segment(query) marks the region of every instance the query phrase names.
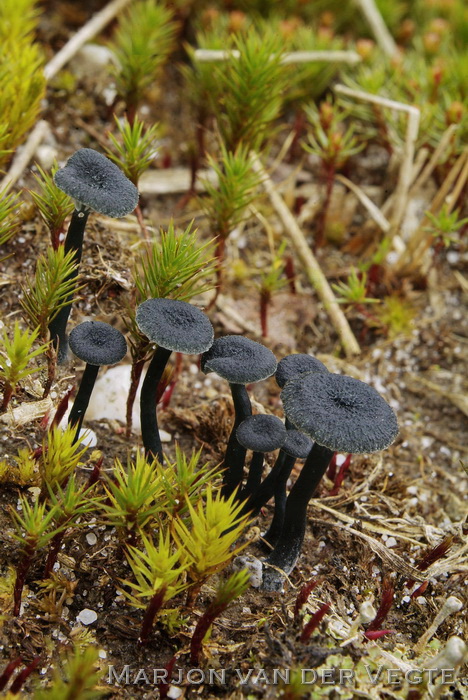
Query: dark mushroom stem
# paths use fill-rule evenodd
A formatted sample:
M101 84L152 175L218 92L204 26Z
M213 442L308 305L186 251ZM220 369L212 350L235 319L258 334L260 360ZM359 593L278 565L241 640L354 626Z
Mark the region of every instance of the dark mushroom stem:
M87 221L91 210L86 208L84 209L75 209L72 215L64 245L65 254L72 250L75 250L74 261L76 264L76 268L71 274L68 279L76 279L78 272L78 268L81 261L84 233ZM66 328L72 305L74 293L68 296L66 305L61 308L53 320L49 323L49 333L54 347L58 353L57 358L59 364L63 364L67 356L67 345Z
M290 456L282 452L279 458L282 457L278 471L278 474L273 485L274 507L274 512L272 521L268 530L262 538L271 545L275 545L280 535L283 528L287 498L286 493L286 488L288 480L296 461L296 457Z
M163 461L163 451L158 427L156 399L157 389L172 351L158 346L149 365L148 370L142 385L140 400L140 415L142 436L146 457L152 459L156 458L161 464Z
M242 499L250 497L260 487L264 461L264 452L253 452L253 453L249 467L249 472L245 488L242 491L240 495Z
M287 574L292 571L300 554L306 528L307 514L307 507L328 467L335 450L314 443L301 471L286 501L284 520L282 530L274 549L265 562L281 569ZM277 570L267 566L264 575L264 587L268 590L279 590L282 586L283 578Z
M81 381L76 397L69 415L68 424L76 428L75 436L73 442L74 443L78 440L83 420L86 412L99 370L99 366L87 363Z
M230 383L230 387L234 404L235 416L235 420L227 446L223 464L224 472L223 486L221 491L223 498L228 498L242 482L245 459L247 450L238 441L236 435L237 429L242 421L252 415L251 403L245 385L241 384Z

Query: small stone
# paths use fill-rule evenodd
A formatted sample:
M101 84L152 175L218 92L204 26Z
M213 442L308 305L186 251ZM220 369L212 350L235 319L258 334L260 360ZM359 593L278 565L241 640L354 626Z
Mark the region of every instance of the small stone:
M263 571L263 566L260 560L253 556L243 555L235 558L232 565L234 570L237 571L244 569L248 570L250 577L250 585L254 588L258 588L262 585Z
M94 623L97 619L97 613L93 610L85 608L78 614L77 619L81 623L86 626Z
M95 545L97 541L97 538L95 534L91 532L92 533L88 533L86 536L87 543L91 546Z
M389 537L386 541L386 546L389 548L393 547L397 545L397 542L395 538L393 537Z

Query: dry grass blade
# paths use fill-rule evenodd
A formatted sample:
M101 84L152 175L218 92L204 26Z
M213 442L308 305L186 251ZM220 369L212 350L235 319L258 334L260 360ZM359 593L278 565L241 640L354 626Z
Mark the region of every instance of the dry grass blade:
M352 191L367 210L369 214L385 234L390 230L390 224L380 210L364 192L359 186L355 184L343 175L337 174L335 179L343 184Z
M432 202L429 213L433 215L437 214L445 203L447 204L447 212L449 213L453 208L468 179L468 149L465 149L455 163L442 184ZM423 259L423 254L431 244L432 238L427 234L426 227L429 220L427 214L423 218L418 227L413 233L407 244L406 250L396 261L395 265L396 269L400 275L408 273L416 267L420 265Z
M462 393L447 391L448 389L415 374L409 374L407 375L410 380L422 385L438 395L448 399L461 411L468 416L468 396Z
M80 49L84 44L100 33L105 26L115 18L115 16L129 4L131 0L113 0L90 19L65 45L46 65L44 69L44 73L48 81L56 75Z
M419 541L401 532L404 528L408 529L408 523L400 518L399 520L400 528L397 533L394 528L391 530L382 526L366 521L361 518L354 518L346 515L337 510L318 501L313 501L312 506L320 510L330 513L333 517L347 524L341 527L348 529L348 525L359 523L360 527L376 534L391 536L416 545L420 545ZM315 522L326 522L324 521L314 519Z
M387 564L390 568L406 578L422 582L428 578L427 573L423 574L417 569L409 564L401 557L379 541L373 537L351 527L343 524L326 520L318 520L314 519L314 522L325 525L328 527L333 527L344 530L365 541L379 558Z
M390 57L395 57L398 53L398 48L384 21L380 12L374 1L375 0L355 0L369 24L375 37L377 42L385 54Z
M282 222L285 230L289 235L309 281L317 293L338 335L347 356L352 356L360 353L360 347L336 298L329 284L309 246L295 218L277 191L272 181L266 172L258 156L252 152L251 157L253 170L261 176L261 182Z
M298 51L285 53L280 62L285 65L298 63L317 62L334 62L354 64L359 63L362 59L360 55L354 51L336 50L327 51ZM217 62L226 60L232 57L239 58L240 53L237 49L229 50L196 49L194 53L195 60L202 62Z
M408 113L408 119L404 149L402 155L397 187L394 193L393 215L391 221L391 231L395 234L400 226L407 204L410 186L413 179L413 172L416 140L419 132L420 111L417 107L378 96L367 92L354 90L338 83L333 90L338 93L355 99L372 103L391 109Z
M19 179L31 160L42 141L50 130L49 124L44 120L40 120L31 132L26 142L17 153L8 172L2 180L0 184L0 191L6 194Z

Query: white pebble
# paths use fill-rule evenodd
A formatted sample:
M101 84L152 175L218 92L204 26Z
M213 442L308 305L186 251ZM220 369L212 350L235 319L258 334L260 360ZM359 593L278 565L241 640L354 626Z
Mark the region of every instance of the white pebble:
M91 546L95 545L97 541L97 538L95 534L91 532L92 533L88 533L86 536L87 543Z
M93 610L85 608L78 615L76 619L84 625L89 625L93 623L97 620L97 613Z
M395 538L393 537L389 537L386 542L386 546L389 548L393 547L397 545L397 542Z

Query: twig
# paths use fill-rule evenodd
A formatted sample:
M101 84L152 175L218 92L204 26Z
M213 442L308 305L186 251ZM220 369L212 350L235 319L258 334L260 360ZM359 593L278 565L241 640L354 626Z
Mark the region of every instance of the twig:
M290 237L297 254L303 266L308 279L317 292L330 319L339 337L346 354L349 357L360 353L360 347L354 335L340 306L337 301L329 284L309 246L295 218L279 194L270 178L267 174L257 154L251 153L252 168L260 175L263 186L282 222L285 230Z
M364 192L361 188L343 175L337 174L334 178L343 184L351 190L367 210L371 217L386 234L390 228L390 223L383 215L380 210Z
M304 51L288 52L283 54L280 62L285 65L309 62L339 62L353 64L359 63L362 59L358 52L350 51L337 50L335 51ZM240 58L240 53L237 49L229 50L220 50L198 49L194 52L195 59L201 62L218 62L227 60L232 57L236 58Z
M47 81L54 77L80 49L84 44L93 38L123 9L129 4L131 0L113 0L90 19L65 45L46 65L44 69L44 73Z
M398 111L406 112L408 116L405 142L398 181L394 196L393 215L391 221L391 228L390 235L394 235L400 226L407 204L409 191L413 176L413 165L416 141L419 131L420 111L417 107L361 91L351 89L339 83L334 89L337 93L360 100L369 102Z
M398 53L398 48L383 19L381 14L374 1L375 0L355 0L356 3L361 10L368 22L371 28L377 42L387 56L392 57Z
M44 120L40 120L33 129L24 145L17 151L10 168L8 172L0 183L0 190L5 195L19 179L31 160L38 147L50 129L48 122Z

